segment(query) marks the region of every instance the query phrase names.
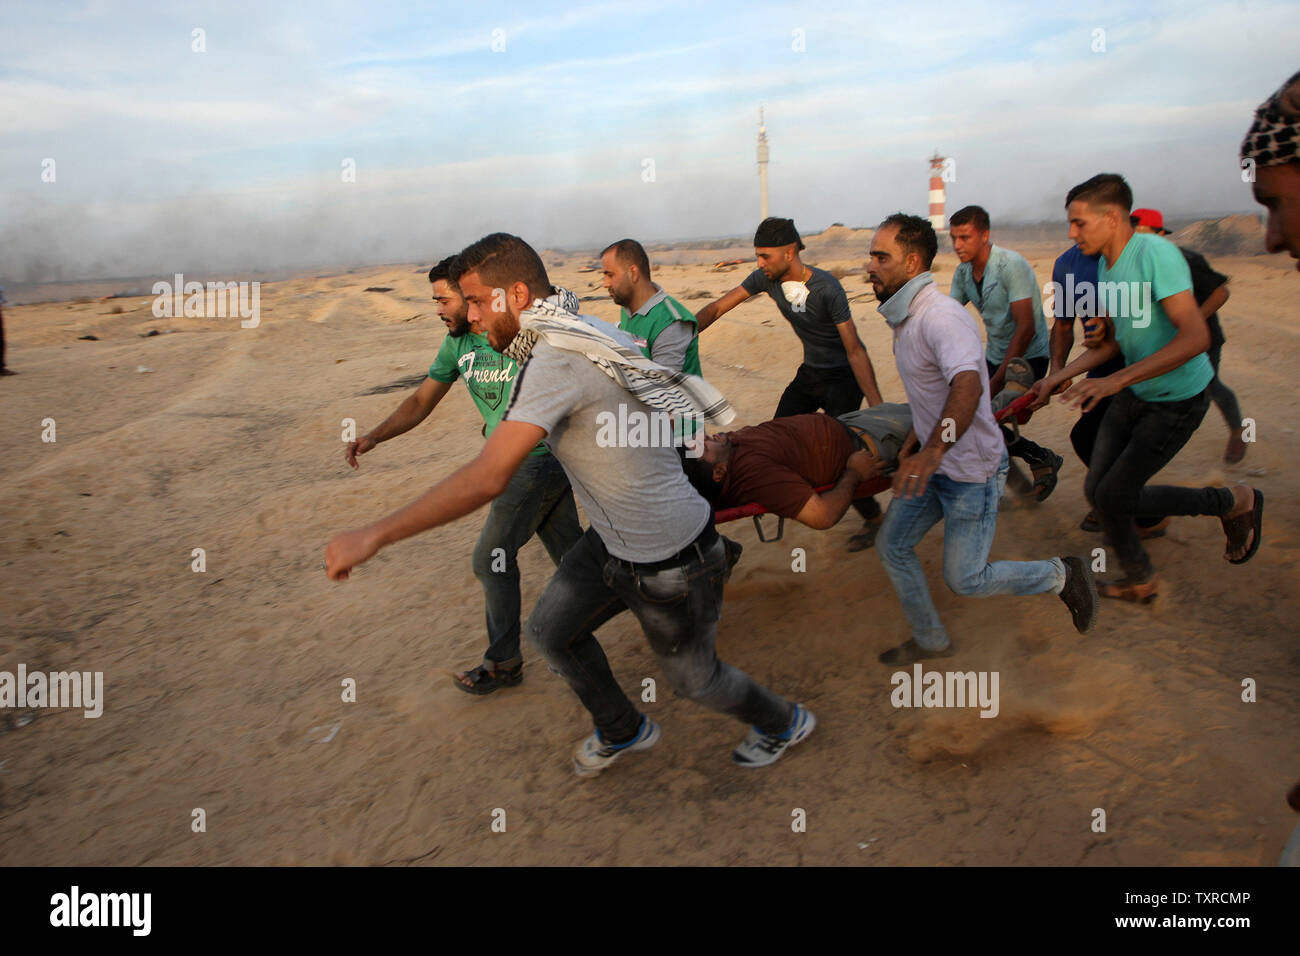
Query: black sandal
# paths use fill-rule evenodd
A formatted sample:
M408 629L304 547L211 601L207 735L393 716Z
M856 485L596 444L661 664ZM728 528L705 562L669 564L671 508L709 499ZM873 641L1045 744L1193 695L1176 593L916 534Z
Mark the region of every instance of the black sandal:
M1058 482L1058 472L1063 467L1064 458L1049 451L1050 459L1045 464L1032 468L1033 483L1029 496L1039 502L1045 501L1056 487Z
M1234 564L1243 564L1250 560L1257 551L1262 539L1262 519L1264 499L1260 489L1252 489L1254 496L1253 510L1230 518L1222 516L1221 520L1229 548L1243 544L1248 534L1253 533L1250 544L1245 554L1237 559L1228 558L1225 551L1225 558Z
M483 663L463 675L471 681L471 685L467 686L459 675L454 676L454 682L459 689L472 695L484 695L489 694L500 688L518 685L522 680L522 663L512 669L489 670Z
M848 552L858 552L872 547L883 522L883 515L864 520L863 528L849 537L847 548Z

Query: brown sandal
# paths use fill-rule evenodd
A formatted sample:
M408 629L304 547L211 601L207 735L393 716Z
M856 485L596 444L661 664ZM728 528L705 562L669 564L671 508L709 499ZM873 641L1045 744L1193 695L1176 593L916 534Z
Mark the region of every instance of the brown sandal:
M1230 558L1226 549L1225 559L1234 564L1243 564L1249 561L1257 551L1262 539L1262 519L1264 503L1262 492L1258 488L1253 488L1254 501L1252 510L1232 517L1222 516L1221 521L1227 540L1227 548L1240 547L1246 543L1248 536L1250 542L1244 555L1236 559Z
M1143 604L1151 604L1159 594L1159 583L1157 578L1153 576L1145 582L1137 583L1130 582L1126 576L1107 582L1098 582L1098 593L1104 597L1128 601Z

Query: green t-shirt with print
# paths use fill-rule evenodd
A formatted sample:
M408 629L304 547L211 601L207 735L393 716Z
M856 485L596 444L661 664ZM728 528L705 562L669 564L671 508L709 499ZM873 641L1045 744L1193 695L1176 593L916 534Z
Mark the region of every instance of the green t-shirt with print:
M483 435L487 438L501 420L509 406L511 394L518 370L517 363L491 348L486 337L468 331L460 336L446 336L429 371L429 377L445 384L452 384L459 378L463 378L470 395L484 421ZM549 453L545 444L540 441L529 457Z

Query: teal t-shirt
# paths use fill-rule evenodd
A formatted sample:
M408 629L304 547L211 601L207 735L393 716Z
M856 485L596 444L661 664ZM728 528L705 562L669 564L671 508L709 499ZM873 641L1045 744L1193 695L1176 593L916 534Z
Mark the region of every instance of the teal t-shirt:
M457 338L447 334L429 371L429 378L448 384L454 383L458 378L463 378L467 388L484 421L483 436L488 437L501 420L509 406L512 391L518 370L517 364L496 351L490 346L486 337L469 331ZM545 443L539 443L529 457L549 453Z
M1112 318L1116 337L1126 364L1130 366L1158 351L1175 337L1176 332L1159 301L1192 288L1191 274L1184 256L1177 246L1156 234L1134 233L1113 266L1109 265L1104 256L1098 261L1098 310ZM1203 351L1179 367L1161 375L1130 386L1133 393L1142 400L1152 402L1178 401L1196 396L1209 385L1215 373L1207 356Z
M1050 338L1042 307L1041 293L1031 265L1021 254L993 244L980 286L975 283L972 262L960 263L955 271L949 294L963 305L974 302L986 327L987 341L986 360L996 366L1004 360L1016 328L1016 323L1010 312L1011 303L1025 299L1030 299L1034 328L1034 334L1024 353L1026 359L1049 357Z

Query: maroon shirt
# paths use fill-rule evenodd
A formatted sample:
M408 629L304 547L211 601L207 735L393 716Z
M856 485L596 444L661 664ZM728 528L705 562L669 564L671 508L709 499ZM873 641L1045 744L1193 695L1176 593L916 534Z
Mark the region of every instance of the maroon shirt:
M757 502L773 514L788 518L795 518L815 493L814 488L838 482L855 447L845 426L833 417L820 413L784 417L728 433L733 451L716 505L720 509Z

